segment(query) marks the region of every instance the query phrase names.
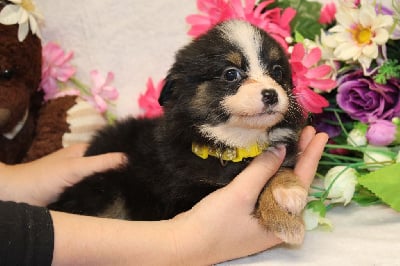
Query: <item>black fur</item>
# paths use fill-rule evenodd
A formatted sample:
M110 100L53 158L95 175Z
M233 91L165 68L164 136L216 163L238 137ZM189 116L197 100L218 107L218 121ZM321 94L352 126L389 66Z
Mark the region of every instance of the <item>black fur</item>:
M198 127L205 124L217 125L226 121L230 116L220 105L220 99L231 94L235 94L241 83L227 84L221 77L225 68L233 63L226 61L226 53L233 51L241 53L240 49L222 37L220 30L216 27L178 52L175 63L170 70L165 87L160 97L160 101L164 106L165 115L156 119L137 119L129 118L103 130L94 138L85 155L91 155L117 151L126 153L129 161L127 165L121 169L96 174L87 178L80 183L66 190L57 202L51 205L52 209L88 215L100 215L118 198L123 199L127 213L127 219L140 220L156 220L170 218L181 212L189 209L203 197L228 183L248 164L249 160L238 163L229 163L224 167L218 158L210 157L204 160L193 154L191 150L192 142L216 146L225 147L224 143L209 139L200 134ZM282 76L276 80L288 93L290 101L290 107L285 117L275 128L290 128L297 132L302 125L302 113L291 93L292 89L290 67L285 54L282 49L278 62L269 62L268 50L279 45L269 36L260 30L263 37L262 57L268 74L273 75L272 65L279 64L283 70ZM293 159L296 153L297 141L296 137L288 137L269 144L274 147L278 142L287 145L288 165L293 164ZM200 85L207 91L201 101L195 101L196 93ZM245 73L249 65L244 56L239 67Z

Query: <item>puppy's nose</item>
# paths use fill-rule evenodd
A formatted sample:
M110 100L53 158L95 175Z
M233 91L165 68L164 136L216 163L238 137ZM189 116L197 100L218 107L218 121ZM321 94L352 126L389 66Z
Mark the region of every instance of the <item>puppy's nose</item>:
M265 105L273 105L277 103L278 101L278 97L277 92L273 89L263 89L261 92L262 96L262 100Z

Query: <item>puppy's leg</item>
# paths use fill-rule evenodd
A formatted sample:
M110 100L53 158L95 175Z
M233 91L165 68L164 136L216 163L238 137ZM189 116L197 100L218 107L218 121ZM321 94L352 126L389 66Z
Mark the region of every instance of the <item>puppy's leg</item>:
M305 231L303 222L301 217L301 213L307 201L307 190L302 186L292 170L285 169L278 172L270 181L261 194L258 201L258 205L255 211L255 215L259 220L260 223L269 231L273 232L286 243L293 244L300 244L303 240Z

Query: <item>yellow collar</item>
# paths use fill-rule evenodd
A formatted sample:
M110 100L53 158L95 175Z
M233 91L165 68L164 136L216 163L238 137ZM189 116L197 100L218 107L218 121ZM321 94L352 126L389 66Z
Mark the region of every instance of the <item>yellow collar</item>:
M210 156L217 157L222 161L226 161L239 162L246 158L252 158L257 156L269 147L267 143L261 144L256 143L246 148L230 148L224 149L212 147L204 145L200 145L196 143L192 143L192 152L201 158L206 160Z

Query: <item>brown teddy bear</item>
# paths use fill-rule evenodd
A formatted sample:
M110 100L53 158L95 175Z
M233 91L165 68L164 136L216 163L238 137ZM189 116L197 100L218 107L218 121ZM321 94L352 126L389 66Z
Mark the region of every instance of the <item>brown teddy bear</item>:
M66 121L66 113L75 103L75 97L65 97L56 99L43 105L43 94L38 91L41 77L42 48L40 39L30 31L23 41L19 41L17 35L18 29L18 25L5 25L0 23L0 161L9 164L13 164L38 158L62 147L62 137L69 127ZM0 5L0 10L4 7Z
M45 102L43 93L39 89L42 72L42 48L37 29L32 28L26 32L21 31L20 22L16 23L6 19L6 23L0 23L0 161L9 164L14 164L34 160L73 143L87 141L96 129L104 125L105 121L101 115L79 97L73 96L66 96ZM0 12L12 3L0 0ZM87 122L82 124L82 115Z

